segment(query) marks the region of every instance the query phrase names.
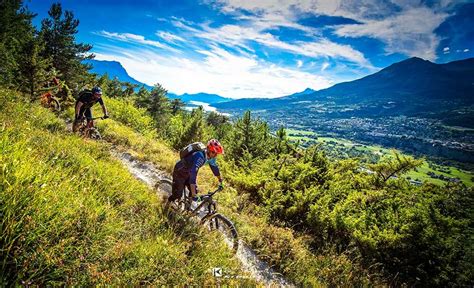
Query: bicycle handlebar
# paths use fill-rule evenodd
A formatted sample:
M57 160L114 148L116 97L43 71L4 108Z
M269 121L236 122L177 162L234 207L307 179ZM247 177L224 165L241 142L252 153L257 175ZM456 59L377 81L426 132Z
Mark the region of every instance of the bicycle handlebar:
M106 118L102 116L102 117L89 118L88 120L92 120L90 121L101 119L99 120L104 120L108 118ZM84 119L88 119L86 118L81 118Z
M208 193L202 196L203 197L211 197L218 192L224 189L223 188L222 186L219 186L216 190L212 192L208 192Z

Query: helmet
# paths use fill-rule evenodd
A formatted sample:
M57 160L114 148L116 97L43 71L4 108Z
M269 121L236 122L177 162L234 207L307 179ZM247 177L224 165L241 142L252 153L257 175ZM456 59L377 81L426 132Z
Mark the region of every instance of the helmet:
M100 87L94 86L96 87L92 88L92 93L94 94L98 94L102 95L102 89Z
M213 152L217 154L223 154L224 152L224 150L222 146L219 142L219 141L215 139L212 139L208 141L207 146L207 150L211 152Z

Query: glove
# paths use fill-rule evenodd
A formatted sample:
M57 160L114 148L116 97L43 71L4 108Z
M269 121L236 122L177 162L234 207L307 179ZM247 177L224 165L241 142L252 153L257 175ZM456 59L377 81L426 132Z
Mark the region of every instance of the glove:
M225 188L224 187L224 184L222 180L221 182L220 180L218 188L221 189Z

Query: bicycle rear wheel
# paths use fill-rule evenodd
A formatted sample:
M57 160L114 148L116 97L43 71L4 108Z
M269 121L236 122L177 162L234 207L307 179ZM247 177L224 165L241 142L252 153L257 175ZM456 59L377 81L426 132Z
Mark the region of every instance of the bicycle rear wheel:
M228 219L220 214L213 214L212 216L206 217L202 219L202 224L210 230L212 231L215 230L219 231L224 237L227 244L235 253L238 248L238 234L236 229L233 223Z
M52 97L49 101L49 109L50 109L54 112L60 112L61 110L60 104L58 100L53 98Z

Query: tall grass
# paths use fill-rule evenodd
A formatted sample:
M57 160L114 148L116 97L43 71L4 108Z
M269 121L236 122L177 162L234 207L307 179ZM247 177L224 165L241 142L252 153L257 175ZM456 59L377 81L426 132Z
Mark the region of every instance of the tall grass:
M333 286L359 286L378 285L382 283L378 275L371 274L356 263L347 255L339 253L332 248L321 249L325 253L315 253L310 247L308 237L303 234L298 235L290 229L279 227L270 222L264 211L254 204L248 199L248 194L243 194L231 187L227 187L224 191L217 194L216 198L219 204L219 210L235 223L241 239L255 250L259 256L297 285L306 287ZM120 117L115 117L114 110L109 110L112 116L111 120L96 122L104 139L120 149L127 149L137 157L152 162L162 169L170 173L179 157L178 153L165 144L163 140L157 139L149 135L143 135L131 126ZM199 172L199 185L201 194L216 187L217 182L215 178L207 167L203 167ZM233 171L220 159L224 177ZM120 106L120 100L116 100L115 104ZM134 107L126 106L130 109L135 109ZM101 113L98 109L95 113Z
M48 111L34 104L25 103L25 99L11 91L0 88L0 150L0 285L72 285L77 286L110 285L130 286L145 285L215 285L217 280L210 273L210 268L219 267L236 274L242 274L240 267L225 244L214 235L210 234L180 218L169 219L162 212L161 205L154 192L132 177L121 164L110 156L108 144L90 141L65 133L64 122ZM224 279L224 283L231 285L242 284L242 280Z

